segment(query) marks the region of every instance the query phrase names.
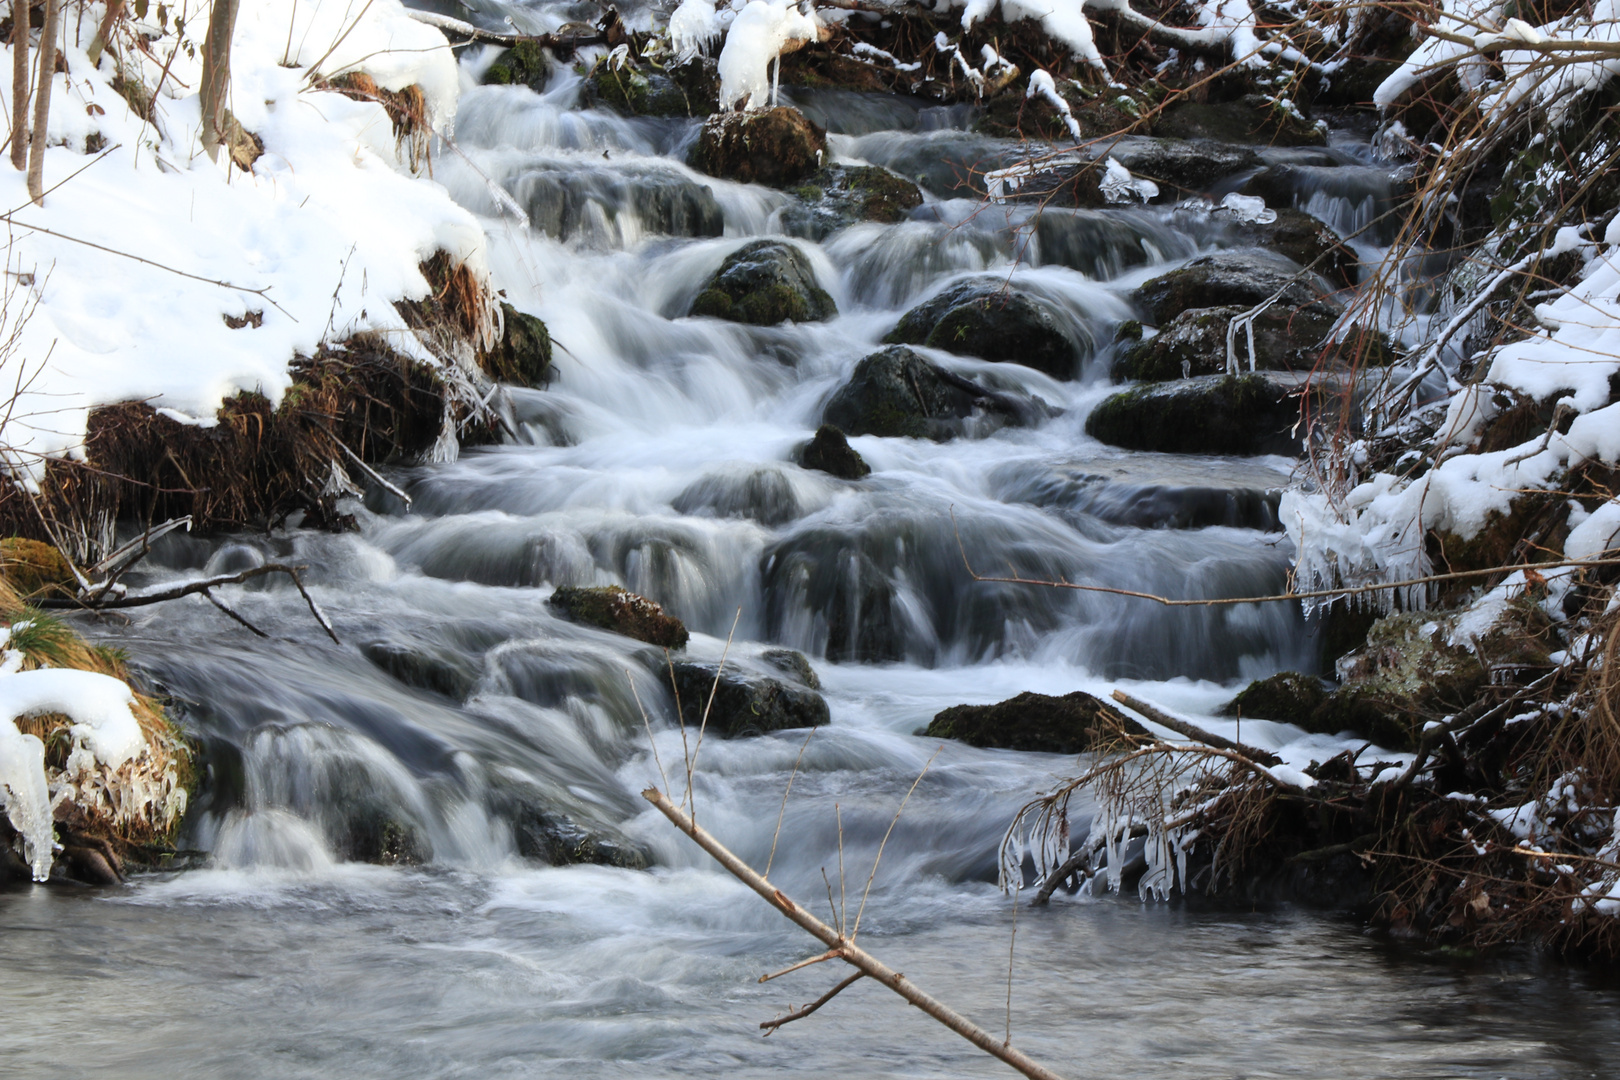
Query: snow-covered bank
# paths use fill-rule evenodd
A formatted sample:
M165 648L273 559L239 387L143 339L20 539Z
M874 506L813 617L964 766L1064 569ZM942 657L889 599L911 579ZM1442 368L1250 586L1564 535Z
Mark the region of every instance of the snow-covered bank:
M21 390L0 436L14 464L37 478L45 455L72 454L83 442L89 410L98 405L135 399L207 425L224 399L240 391L259 391L275 402L290 384L288 361L365 330L381 335L402 355L433 361L392 305L431 292L418 266L439 251L483 274L483 238L478 223L426 175L413 175L401 159L393 124L383 105L330 91L325 81L363 71L385 90L421 86L430 123L443 130L453 121L459 86L456 62L442 34L409 18L397 0L350 6L271 0L244 6L234 36L229 104L242 127L264 148L248 173L223 158L216 165L199 149L201 34L209 10L192 11L182 30L160 6L115 38L94 68L87 55L89 28L79 37L69 19L61 73L53 80L43 209L29 203L22 173L0 166L0 200L10 207L1 379ZM82 25L93 29L104 9L90 2ZM130 106L150 100L150 119Z

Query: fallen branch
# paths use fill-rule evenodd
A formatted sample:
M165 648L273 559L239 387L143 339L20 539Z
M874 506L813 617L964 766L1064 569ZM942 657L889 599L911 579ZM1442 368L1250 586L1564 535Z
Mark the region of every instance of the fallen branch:
M1163 711L1152 705L1116 689L1111 695L1115 700L1152 721L1206 745L1240 754L1252 761L1269 767L1281 764L1281 759L1269 752L1222 737Z
M670 801L664 793L655 788L647 788L642 796L728 871L792 921L834 951L862 975L874 979L979 1048L1006 1063L1033 1080L1060 1080L1059 1076L915 986L904 974L893 970L843 936L838 930L816 918L741 860Z
M434 12L407 8L405 13L413 19L436 28L447 35L473 42L511 47L524 43L531 43L543 48L561 47L571 50L583 45L604 43L605 39L600 34L584 35L564 35L552 34L530 35L485 30L465 21Z

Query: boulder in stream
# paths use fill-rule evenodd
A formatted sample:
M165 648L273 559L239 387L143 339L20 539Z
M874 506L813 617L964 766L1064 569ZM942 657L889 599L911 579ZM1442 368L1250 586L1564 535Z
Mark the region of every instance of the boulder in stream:
M720 113L708 117L687 162L696 170L722 179L780 187L797 184L821 169L826 152L826 132L792 108L783 106L770 109Z
M838 427L828 424L824 424L819 427L811 441L803 446L797 453L797 459L804 468L822 471L844 480L859 480L869 476L871 469L858 453L850 446L844 433Z
M752 325L773 325L788 321L796 322L825 321L838 313L833 299L818 284L808 258L798 246L782 240L756 240L730 255L692 303L690 315L709 316Z
M570 621L593 626L666 648L679 649L686 645L689 635L681 620L668 614L656 602L617 586L587 587L559 586L547 602Z
M1327 290L1291 260L1261 252L1226 251L1197 258L1183 266L1145 282L1136 292L1135 299L1157 325L1162 326L1185 310L1229 305L1248 310L1276 297L1273 306L1292 312L1294 320L1301 323L1295 333L1310 333L1318 326L1317 341L1327 334L1343 308L1327 296Z
M679 118L708 116L717 111L719 82L716 66L712 60L697 59L662 71L641 68L632 64L617 66L605 60L596 65L587 78L587 92L592 100L607 105L623 115Z
M550 62L542 45L536 41L520 41L500 54L497 58L485 71L481 82L487 85L518 85L527 86L539 93L543 90L549 74Z
M938 366L904 345L895 345L861 359L850 380L836 391L823 410L823 422L853 435L923 438L942 442L971 431L982 436L1004 426L1027 426L1051 415L1043 400L1016 392L992 390Z
M684 721L690 728L699 725L708 709L706 731L727 738L824 725L830 721L830 710L821 694L805 685L794 685L774 677L750 672L729 664L722 670L718 664L703 662L676 662L673 677Z
M791 190L799 201L785 208L782 213L782 228L791 235L819 241L837 230L862 221L890 224L904 220L910 211L922 203L921 193L916 184L880 167L831 165L816 173Z
M1102 442L1127 449L1165 452L1228 455L1284 454L1297 456L1301 451L1300 436L1293 431L1301 415L1302 390L1307 390L1306 378L1288 373L1252 373L1235 376L1214 375L1134 387L1108 397L1095 407L1085 423L1086 433ZM1320 413L1326 392L1337 388L1320 378L1309 385L1314 407Z
M1083 753L1120 734L1146 735L1145 729L1112 706L1084 692L1077 691L1060 697L1026 692L1006 701L988 705L957 705L939 712L922 733L925 737L954 739L975 747L1071 754Z
M1081 350L1053 305L1031 293L1009 286L1004 279L973 278L953 285L905 313L896 327L884 339L885 343L916 344L988 360L1023 364L1062 380L1076 376Z
M552 344L546 324L537 317L520 311L508 303L502 301L503 329L501 340L485 355L485 367L491 376L500 381L526 387L536 388L544 386L549 379L552 356Z
M1154 129L1159 136L1183 139L1213 140L1228 143L1258 143L1276 146L1322 146L1326 144L1326 128L1309 120L1295 109L1278 107L1274 101L1262 95L1252 94L1235 100L1218 102L1183 99L1168 106L1159 117Z

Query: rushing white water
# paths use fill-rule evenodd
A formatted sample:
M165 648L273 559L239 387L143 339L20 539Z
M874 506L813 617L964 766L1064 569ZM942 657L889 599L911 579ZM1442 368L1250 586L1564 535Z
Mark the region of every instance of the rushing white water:
M828 728L703 744L692 784L699 820L806 903L845 893L854 907L901 796L932 759L885 849L861 940L995 1029L1004 1015L1011 906L993 888L996 843L1018 805L1076 764L1059 756L975 750L913 734L946 705L1126 685L1191 713L1212 711L1242 680L1314 663L1310 629L1289 605L1172 610L1128 598L975 581L967 568L1193 597L1267 594L1283 583L1288 555L1268 492L1287 480L1289 461L1184 459L1116 451L1084 436L1131 288L1169 263L1225 242L1218 226L1173 210L1053 211L1041 219L959 197L951 169L1008 151L957 129L966 113L873 98L799 92L847 157L918 163L930 201L899 225L860 224L803 247L842 314L825 324L755 328L683 316L706 276L747 239L780 231L785 194L702 178L679 162L693 122L627 119L579 106L580 79L564 72L545 93L491 86L464 95L457 136L469 160L440 155L438 178L486 220L497 282L514 304L545 319L558 345L554 385L512 395L519 440L395 475L415 499L409 512L376 492L353 534L290 533L211 544L171 535L153 558L149 578L239 568L274 556L300 562L345 644L326 643L294 592L266 579L229 600L271 639L258 640L198 599L138 612L115 639L179 705L210 766L186 843L207 853L206 868L149 879L98 900L40 892L0 896L0 1009L12 1022L0 1075L245 1076L999 1075L998 1067L869 987L764 1044L754 1024L832 981L820 970L760 989L753 977L805 954L805 943L685 842L636 795L648 783L684 790L683 742L659 649L560 620L544 602L554 585L618 583L657 599L693 629L692 656L749 658L783 645L809 654L832 709ZM1300 914L1222 915L1139 907L1134 900L1063 902L1018 923L1014 1038L1072 1075L1146 1068L1197 1075L1560 1076L1581 1057L1539 1038L1512 967L1482 1000L1448 971L1395 965L1347 925ZM874 475L854 484L791 464L829 396L910 305L963 274L989 271L1051 301L1089 352L1070 380L937 353L933 360L994 386L1037 394L1058 412L1042 425L945 443L855 438ZM1615 1045L1612 999L1568 981L1534 981L1546 1015L1586 1009L1594 1040ZM542 865L581 850L654 869ZM528 230L505 218L487 183L500 183L533 219Z

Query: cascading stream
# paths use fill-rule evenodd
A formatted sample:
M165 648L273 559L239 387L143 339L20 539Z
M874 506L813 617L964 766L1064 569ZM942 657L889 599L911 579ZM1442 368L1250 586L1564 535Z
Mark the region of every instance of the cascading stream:
M747 240L781 233L786 194L701 176L682 163L697 122L624 118L583 105L579 76L560 70L544 93L490 85L465 92L455 135L468 160L441 154L436 177L485 220L496 283L517 307L544 318L558 346L552 386L510 394L517 439L395 474L412 507L374 491L352 534L286 533L212 543L171 535L145 567L148 581L278 559L298 562L345 644L324 641L296 593L268 578L234 593L231 604L271 638L256 640L199 599L138 611L112 638L177 703L211 764L187 843L210 854L207 868L145 882L110 904L38 899L69 941L102 928L152 962L75 1004L82 1023L119 1016L158 1034L127 1040L137 1076L162 1065L162 1039L196 1040L196 1069L260 1076L329 1075L709 1075L796 1071L841 1075L998 1075L875 993L790 1049L752 1038L752 1025L822 975L780 993L749 982L807 950L636 796L650 782L685 791L684 749L662 650L561 619L545 601L556 585L619 584L659 601L692 630L691 657L748 665L781 646L807 654L832 711L828 728L703 743L692 787L700 822L804 902L854 906L900 797L939 749L886 848L864 927L872 949L987 1021L1003 1006L1009 903L993 890L996 845L1016 808L1075 763L1055 755L976 750L915 735L944 706L1128 685L1170 707L1208 713L1242 680L1313 665L1311 629L1292 605L1168 609L1124 597L975 582L967 568L1191 598L1267 594L1284 586L1290 551L1276 528L1274 493L1289 478L1286 459L1190 459L1109 449L1083 434L1084 416L1106 393L1117 324L1133 316L1128 292L1169 265L1236 241L1197 209L1028 210L985 204L954 186L961 171L1014 150L966 131L970 111L839 92L785 92L833 133L832 153L919 177L928 201L898 225L860 224L801 246L841 314L828 322L760 328L684 316L704 281ZM1081 1018L1091 1035L1084 1071L1155 1066L1221 1074L1331 1050L1338 1076L1495 1075L1508 1059L1557 1076L1569 1055L1538 1043L1513 984L1497 989L1499 1046L1362 1042L1313 994L1338 978L1370 1029L1401 1030L1420 989L1461 1029L1482 1026L1442 976L1417 967L1385 971L1377 948L1335 922L1287 914L1244 919L1136 908L1133 901L1020 922L1015 1035L1031 1052L1073 1062L1068 1031ZM912 304L976 272L1006 278L1059 310L1086 357L1070 379L928 351L935 363L994 388L1039 396L1054 414L1042 424L943 442L855 437L873 476L851 483L791 463L829 397ZM206 1000L217 978L253 978L250 1000L296 1001L295 1037L213 1004L163 1022L148 1002ZM1342 193L1300 170L1297 201L1353 225L1379 195L1345 175ZM1251 1043L1199 1016L1210 993L1236 999L1248 986ZM1534 1004L1548 1014L1576 1007L1611 1045L1615 1022L1572 984ZM505 215L488 184L500 185L530 216L527 230ZM536 29L562 22L562 7L515 12ZM236 1024L251 1061L203 1028ZM1185 1033L1142 1034L1179 1006ZM323 1014L336 985L351 1011L342 1024ZM303 963L319 969L321 987L295 993ZM200 966L174 943L204 932ZM474 48L463 63L473 75L491 58ZM77 974L38 1000L80 991ZM25 946L10 963L45 965ZM582 858L615 865L544 868Z

